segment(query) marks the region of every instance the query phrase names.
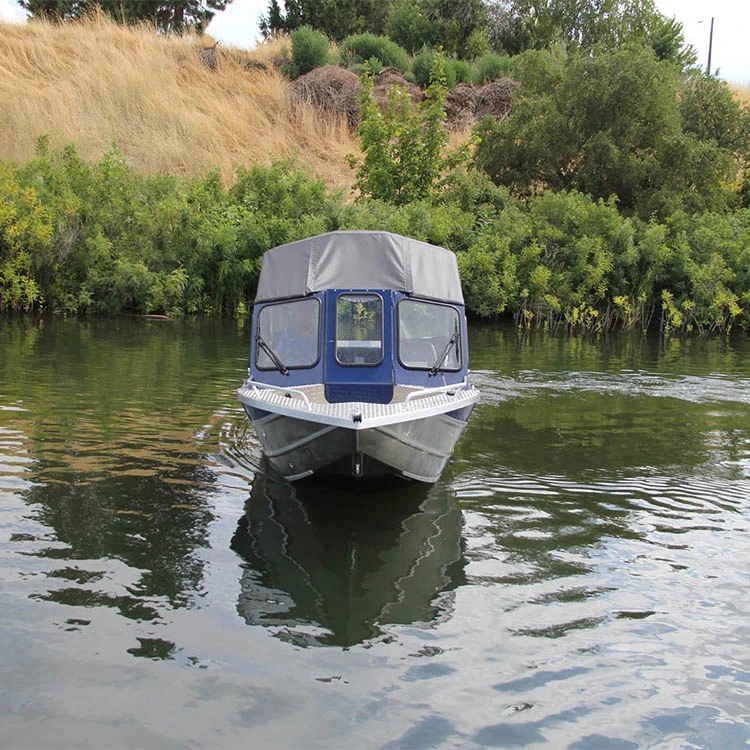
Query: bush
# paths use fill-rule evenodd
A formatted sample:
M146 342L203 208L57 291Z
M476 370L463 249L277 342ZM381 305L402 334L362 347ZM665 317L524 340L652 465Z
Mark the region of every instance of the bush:
M456 84L462 83L469 84L473 83L474 71L469 63L464 60L460 60L453 58L446 59L446 79L455 81L453 85L448 84L451 88Z
M362 196L369 196L398 205L428 199L436 193L439 179L450 168L449 159L442 153L449 136L444 128L446 88L442 57L438 56L423 101L418 104L414 113L408 92L391 87L388 92L387 110L384 115L374 97L372 77L368 74L363 77L360 93L361 120L358 130L363 158L359 159L352 155L348 156L350 166L358 171L355 186Z
M446 85L451 90L458 82L471 83L471 68L466 62L447 57L433 48L424 48L412 59L412 71L415 80L418 85L425 88L429 85L431 72L435 64L437 58L441 58L445 73Z
M199 180L165 176L143 177L132 172L115 149L93 163L83 161L72 146L53 152L42 138L36 157L21 169L0 160L0 309L19 310L35 307L81 314L164 313L175 316L192 313L229 312L253 298L262 252L275 245L338 228L341 197L328 194L322 181L311 179L287 162L239 170L234 186L224 189L218 170Z
M284 71L288 78L294 79L328 63L330 56L330 46L328 38L322 33L305 25L291 33L292 53L292 63L286 65Z
M514 58L523 85L513 95L513 115L502 120L481 122L477 160L497 182L512 188L518 194L531 194L544 189L573 190L607 200L616 195L620 210L647 220L653 216L663 219L680 210L720 212L736 205L744 155L725 146L740 146L746 141L739 109L731 105L719 89L680 97L679 74L671 63L658 60L649 49L627 46L614 52L594 55L570 54L564 61L546 51L528 51ZM722 140L709 136L718 130Z
M474 30L469 36L466 41L463 53L463 58L473 60L491 52L491 45L488 32L486 28L482 27Z
M340 45L341 62L347 67L351 67L357 64L361 64L375 57L383 66L393 67L404 73L409 67L409 58L405 50L389 38L368 33L348 36Z
M430 73L437 57L441 57L445 68L446 84L450 90L458 83L465 83L470 84L474 82L476 77L476 72L468 62L451 57L447 57L436 49L424 47L412 60L412 72L418 85L425 87L429 84Z
M42 302L41 291L36 280L41 259L50 255L53 234L52 219L40 204L35 190L30 187L23 188L16 175L13 166L8 162L0 162L0 310L27 310Z
M515 73L514 64L512 58L493 53L487 53L478 58L474 64L474 82L478 85L482 85L490 81L506 77L514 77Z
M478 170L460 167L444 153L442 58L438 58L432 84L417 111L395 89L384 118L371 95L372 79L364 80L364 115L360 132L366 163L359 163L358 186L363 197L348 203L289 161L240 169L232 186L226 188L217 169L201 179L167 176L144 177L132 172L115 148L96 162L83 161L72 146L52 151L41 138L37 156L21 168L0 159L0 311L46 310L81 314L164 313L171 315L230 312L247 305L254 295L262 253L272 246L344 227L390 230L448 247L457 253L468 313L484 317L514 316L519 324L590 332L622 327L644 330L651 324L667 332L750 330L750 209L694 213L678 211L662 221L624 217L615 199L595 200L579 191L549 190L521 202Z

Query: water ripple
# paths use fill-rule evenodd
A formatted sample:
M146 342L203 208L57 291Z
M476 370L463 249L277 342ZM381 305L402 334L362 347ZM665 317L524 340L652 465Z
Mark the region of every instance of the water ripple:
M714 403L733 403L750 405L750 378L727 377L720 374L703 377L688 375L660 375L639 371L621 371L613 373L597 372L551 372L531 370L518 372L513 378L491 370L472 370L472 379L482 393L483 403L496 404L510 398L535 398L542 394L593 393L637 397L670 398L697 404Z
M517 348L514 334L479 353L487 368L473 374L484 395L441 482L429 487L289 485L271 473L233 392L244 376L246 338L237 324L50 321L41 326L0 328L0 489L0 626L5 636L1 653L8 689L0 689L4 737L8 746L42 746L63 735L68 743L149 747L240 747L251 734L257 747L494 747L741 747L747 745L750 621L747 599L750 516L750 402L745 350L716 345L711 359L683 360L677 343L649 369L621 363L650 361L591 342L547 340Z

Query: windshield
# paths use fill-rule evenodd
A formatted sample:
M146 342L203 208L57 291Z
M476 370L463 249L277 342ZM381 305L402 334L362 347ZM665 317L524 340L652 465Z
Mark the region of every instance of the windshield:
M319 361L320 302L314 298L305 299L267 305L258 314L256 365L259 369L278 369L282 371L287 368L302 368L314 366Z
M371 366L379 364L383 359L383 300L378 294L342 294L337 298L336 313L336 358L339 364L354 366Z
M398 305L399 335L399 360L404 367L420 369L459 370L461 366L461 347L459 335L459 311L451 306L407 299L403 299Z

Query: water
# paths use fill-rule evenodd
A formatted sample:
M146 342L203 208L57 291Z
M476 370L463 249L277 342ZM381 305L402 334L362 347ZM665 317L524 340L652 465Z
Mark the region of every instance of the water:
M508 328L476 327L471 331L472 368L483 397L442 480L434 486L360 487L285 484L270 473L233 393L244 377L248 333L243 323L149 321L2 321L0 331L0 747L287 748L747 748L750 744L750 536L750 342L695 338L665 342L625 336L596 341L520 336Z

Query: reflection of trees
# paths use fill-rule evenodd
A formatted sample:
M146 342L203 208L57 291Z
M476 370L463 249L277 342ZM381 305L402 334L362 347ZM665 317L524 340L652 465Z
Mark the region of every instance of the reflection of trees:
M694 336L666 338L655 335L644 336L637 332L617 332L597 337L580 337L549 334L537 331L521 332L512 326L473 322L469 329L471 368L495 370L510 377L527 370L537 370L545 372L607 372L647 370L654 374L686 374L705 375L717 372L726 373L745 372L744 363L750 351L750 341L745 337Z
M640 399L624 395L593 393L566 393L553 390L534 394L533 398L513 398L497 406L479 407L460 442L456 455L475 457L475 466L494 466L499 461L511 471L534 473L558 473L573 477L593 471L612 470L639 470L646 466L700 465L708 456L704 432L711 423L705 419L703 407L667 399Z
M33 509L37 520L53 530L55 543L42 550L36 543L34 554L63 561L65 566L47 575L71 583L44 596L71 605L110 606L137 620L158 617L152 601L156 596L178 607L199 587L203 567L194 550L206 544L211 513L208 496L215 484L215 472L203 455L196 434L227 403L216 382L227 381L226 392L239 382L243 367L239 363L236 382L226 368L244 352L244 341L216 323L184 323L120 319L104 321L43 321L33 330L32 346L23 345L7 332L1 341L17 341L12 354L0 368L0 381L5 398L25 404L26 411L14 414L34 462L25 476L33 483L21 495ZM73 561L120 560L140 575L135 584L109 590L84 570L93 564ZM19 339L28 342L28 330Z
M504 583L520 583L585 574L592 568L589 553L610 538L625 539L641 539L642 533L632 528L633 513L640 507L612 482L610 493L594 484L576 484L561 476L536 477L508 474L491 480L494 502L488 504L485 499L473 510L485 521L482 530L491 540L491 548L501 551L506 563L512 563L496 581ZM469 506L472 500L468 499L463 502Z
M275 628L279 637L301 643L350 646L380 635L386 624L428 622L440 616L445 607L438 595L462 584L464 563L461 545L461 515L453 499L442 488L405 485L367 491L360 489L356 494L327 485L290 485L263 471L257 475L250 498L231 545L245 560L238 610L246 622Z
M213 482L208 469L199 464L200 458L196 456L194 465L184 464L166 472L158 471L149 476L131 476L115 471L105 478L87 478L85 473L75 472L69 480L39 483L25 493L25 500L35 507L37 520L54 530L56 540L65 544L65 549L56 545L36 553L51 558L59 558L71 566L71 561L115 558L142 572L138 584L128 588L136 600L153 596L166 597L172 606L183 604L189 594L197 588L202 574L202 564L194 555L195 549L207 544L207 526L212 517L204 499L196 491L196 486L209 486ZM90 600L89 606L105 603L96 601L96 595L70 591L64 603L83 604L79 599ZM132 606L140 613L138 601L111 601L124 615ZM76 576L71 576L77 584L89 584Z
M711 460L717 435L731 436L733 419L720 417L701 398L704 389L713 388L707 399L725 399L720 379L710 377L715 373L730 375L730 400L732 376L747 377L741 354L749 345L745 339L728 342L718 338L666 339L616 333L603 338L574 338L537 333L521 334L508 328L476 326L471 329L472 367L497 372L481 385L482 399L456 450L456 458L471 457L474 466L492 467L499 461L511 471L562 474L572 477L596 470L641 471L642 467L677 466L694 467ZM696 390L695 398L685 397L691 388Z

